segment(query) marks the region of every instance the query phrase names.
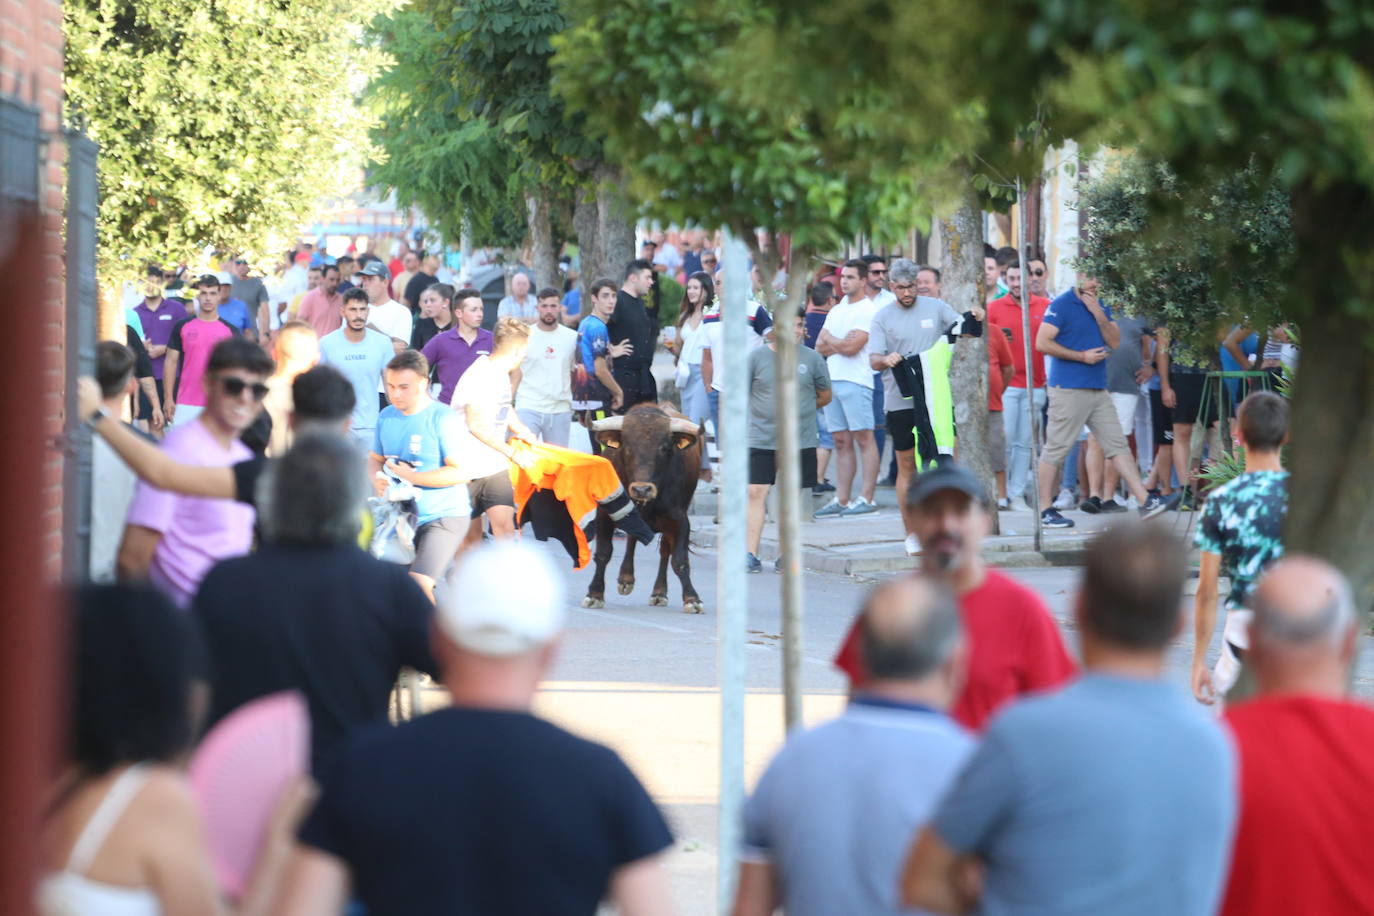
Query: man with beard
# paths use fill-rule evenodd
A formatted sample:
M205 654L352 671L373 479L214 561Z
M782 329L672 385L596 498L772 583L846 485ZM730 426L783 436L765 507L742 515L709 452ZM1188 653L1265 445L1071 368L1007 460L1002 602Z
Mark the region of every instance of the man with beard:
M351 433L362 447L371 448L380 407L375 391L382 378L384 370L394 355L392 340L369 325L367 294L356 289L344 294L342 308L343 326L319 340L320 361L337 367L349 380L355 389L356 401L353 413Z
M1076 674L1076 666L1066 651L1056 624L1036 593L986 565L981 556L981 544L989 529L989 509L980 480L963 467L951 462L920 475L912 485L908 499L921 547L921 572L949 586L957 596L969 650L966 680L950 711L955 720L971 730L982 730L998 709L1021 694L1055 687ZM862 691L867 679L860 652L861 614L845 639L833 663L850 677L852 693Z

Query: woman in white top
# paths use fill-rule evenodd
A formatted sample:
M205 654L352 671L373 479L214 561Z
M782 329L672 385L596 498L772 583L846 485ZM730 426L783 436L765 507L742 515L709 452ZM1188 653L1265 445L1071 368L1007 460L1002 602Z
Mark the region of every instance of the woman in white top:
M60 785L41 836L41 848L47 871L38 889L37 910L41 916L192 916L267 912L297 824L312 790L300 786L279 808L244 898L236 910L225 903L215 879L197 806L178 763L190 748L195 728L192 664L198 654L189 620L160 593L139 585L83 586L74 593L72 720L70 724L70 766Z
M701 370L702 352L706 337L706 327L703 320L713 305L715 296L714 284L709 274L697 271L688 278L678 317L676 339L671 345L677 356L676 380L679 392L682 412L692 422L702 424L711 415L708 397ZM703 476L709 479L709 460L703 448Z

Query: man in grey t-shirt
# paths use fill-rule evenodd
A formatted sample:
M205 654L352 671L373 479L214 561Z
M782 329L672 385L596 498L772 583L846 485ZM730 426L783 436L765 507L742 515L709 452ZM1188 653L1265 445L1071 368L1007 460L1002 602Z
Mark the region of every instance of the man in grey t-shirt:
M838 914L910 914L897 901L900 869L914 833L929 820L938 800L974 747L974 739L946 714L961 676L965 654L959 614L954 594L931 578L912 576L891 580L874 591L862 611L861 654L872 677L839 718L790 738L765 771L745 809L744 847L734 915L771 916L779 907L790 916L834 916Z
M984 310L977 306L967 315L962 315L942 300L918 295L916 289L919 267L910 259L894 259L889 270L889 286L897 300L877 311L872 321L868 345L870 366L882 375L887 429L892 441L897 464L896 492L907 539L907 554L918 553L912 510L907 501L907 494L916 466L918 411L914 400L903 396L892 371L905 359L925 353L950 332L970 336L980 335ZM970 316L974 323L964 324ZM924 416L925 404L919 413Z
M750 389L749 408L749 499L747 519L747 570L752 573L762 570L758 554L764 521L764 505L771 486L776 482L775 343L769 339L768 346L753 350L747 364ZM794 327L797 343L798 433L801 486L808 490L816 485L818 431L816 416L818 408L825 406L831 400L831 383L825 360L814 350L803 346L805 327L802 313L796 313Z
M1140 385L1148 379L1148 374L1142 368L1146 361L1146 354L1142 349L1142 342L1152 338L1154 326L1141 318L1117 317L1115 322L1120 332L1120 342L1107 356L1107 388L1121 426L1123 436L1129 438L1134 429L1136 410L1140 395ZM1115 465L1106 459L1095 437L1090 437L1086 461L1103 468L1102 475L1097 475L1102 484L1101 492L1091 493L1081 506L1085 512L1123 512L1128 507L1116 501L1115 497L1120 477Z
M1075 615L1086 670L1082 678L1062 690L1019 702L998 715L921 835L902 876L904 904L936 911L1069 916L1208 916L1216 912L1225 881L1237 814L1235 753L1218 723L1164 677L1165 652L1179 629L1187 553L1167 527L1125 524L1108 530L1089 547ZM979 888L961 878L979 865L983 870Z

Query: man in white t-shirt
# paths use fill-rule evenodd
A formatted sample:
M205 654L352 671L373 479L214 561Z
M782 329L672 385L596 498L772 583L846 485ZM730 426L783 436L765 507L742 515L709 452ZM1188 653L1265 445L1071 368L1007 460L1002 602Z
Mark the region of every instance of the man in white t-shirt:
M114 582L116 577L116 560L124 529L125 519L134 495L137 479L133 472L102 437L95 435L92 439L92 478L99 484L92 488L90 544L90 580L96 582ZM124 345L113 341L102 341L96 347L96 379L101 389L102 407L111 417L120 418L129 396L138 392L135 370L136 358L134 352Z
M515 317L499 319L493 334L492 352L487 356L479 356L463 374L453 391L451 405L461 420L457 445L458 465L468 478L472 521L464 544L470 546L482 541L482 516L487 516L494 538L513 537L515 533L515 504L510 472L512 462L516 461L516 450L506 442L509 435L531 442L536 438L520 419L512 405L513 397L512 375L524 362L531 332L531 327Z
M578 333L562 323L563 307L556 289L547 288L540 291L538 298L538 320L532 328L525 359L515 374L515 406L520 419L528 429L548 444L568 447L572 414L571 397L572 368L577 355Z
M879 462L879 455L874 434L874 372L868 361L869 332L876 309L866 286L867 264L861 259L851 259L844 264L841 273L841 288L846 296L828 312L816 343L817 352L826 357L833 390L832 400L825 408L825 421L833 437L836 473L836 493L829 503L814 513L815 518L869 514L878 511L874 499ZM861 494L851 500L851 491L861 464Z

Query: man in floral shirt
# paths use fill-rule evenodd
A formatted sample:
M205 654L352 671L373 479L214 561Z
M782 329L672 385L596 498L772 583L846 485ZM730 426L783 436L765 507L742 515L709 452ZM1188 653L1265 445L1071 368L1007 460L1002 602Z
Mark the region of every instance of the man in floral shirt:
M1251 591L1264 570L1283 554L1282 530L1287 508L1288 473L1281 467L1280 450L1288 436L1288 403L1271 392L1258 392L1247 397L1239 409L1240 437L1245 450L1245 473L1210 492L1196 532L1195 544L1201 552L1199 581L1195 602L1195 642L1192 667L1192 688L1198 701L1211 705L1235 684L1244 652L1248 647L1248 627L1252 612L1245 609ZM1216 621L1219 576L1223 573L1231 578L1220 656L1211 672L1205 664Z

